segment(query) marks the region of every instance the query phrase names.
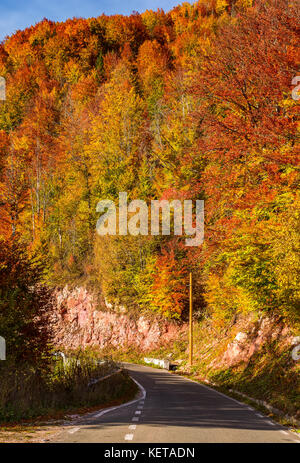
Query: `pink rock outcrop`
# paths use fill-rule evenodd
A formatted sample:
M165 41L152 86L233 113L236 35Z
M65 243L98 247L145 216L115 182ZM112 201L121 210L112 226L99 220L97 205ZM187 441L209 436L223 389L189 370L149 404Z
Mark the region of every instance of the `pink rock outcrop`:
M289 329L275 319L265 317L260 319L256 326L250 324L251 322L249 318L248 322L248 326L246 326L246 332L238 332L233 341L229 342L229 343L221 361L223 365L231 366L241 362L248 362L253 355L260 350L260 348L266 343L275 340L280 340L280 342L290 346L292 341L292 336Z
M56 291L54 295L54 308L52 318L52 323L55 341L55 346L74 349L80 347L97 346L101 349L110 346L121 348L131 346L135 346L144 351L148 351L175 340L187 328L183 325L180 326L174 322L170 321L165 321L151 320L142 315L135 320L128 314L120 313L110 310L99 310L99 305L94 295L82 287L80 287L70 290L66 287L62 290Z

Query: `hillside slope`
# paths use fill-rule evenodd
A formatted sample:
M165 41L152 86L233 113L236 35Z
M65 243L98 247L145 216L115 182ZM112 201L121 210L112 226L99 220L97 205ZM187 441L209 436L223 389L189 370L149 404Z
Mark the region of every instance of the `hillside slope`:
M272 0L200 0L192 4L185 3L166 13L161 10L127 16L117 15L85 19L77 18L58 23L46 19L5 39L0 45L0 76L6 79L6 100L0 103L0 318L11 356L24 362L33 360L44 367L53 342L46 323L37 327L38 316L48 310L49 290L82 287L84 301L88 290L100 295L109 311L96 312L100 308L89 301L94 314L84 315L79 306L67 311L56 312L61 341L69 333L66 347L75 347L81 342L89 346L91 339L109 351L109 344L123 346L123 357L131 355L124 346L134 341L143 350L159 348L162 337L186 357L186 325L188 318L188 276L192 272L198 372L229 385L236 385L247 392L260 394L287 408L294 408L297 365L290 357L291 339L300 333L299 288L300 261L299 130L299 95L293 82L300 65L299 41L300 1ZM176 234L173 221L165 234L142 234L141 221L131 212L137 234L98 235L95 229L100 216L98 201L108 200L116 204L116 217L120 215L118 204L120 192L127 193L128 202L137 199L149 203L153 200L205 200L204 243L187 247L184 234ZM239 331L244 341L233 341ZM195 221L192 211L189 215L191 228ZM123 311L118 317L112 307Z

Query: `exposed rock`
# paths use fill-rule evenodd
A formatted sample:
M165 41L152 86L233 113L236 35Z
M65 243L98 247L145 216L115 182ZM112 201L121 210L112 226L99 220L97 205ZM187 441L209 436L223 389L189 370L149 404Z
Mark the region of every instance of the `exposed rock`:
M240 332L236 335L235 340L238 341L239 343L243 343L246 342L248 337L246 333Z
M114 306L106 301L101 311L97 298L83 287L78 287L72 290L66 287L55 292L55 300L53 314L53 328L57 347L73 348L92 346L97 346L102 349L110 345L117 348L136 347L141 351L146 352L177 340L183 333L187 334L187 324L180 325L171 321L159 321L155 319L150 319L143 315L133 319L128 312L124 313L121 305ZM277 319L269 317L261 317L258 321L249 314L249 316L238 319L228 334L228 343L224 354L213 359L210 364L211 368L228 367L243 362L249 362L252 356L260 350L264 344L277 340L285 344L287 349L300 344L300 336L294 336L289 328ZM206 348L208 356L212 347L219 342L215 337Z
M252 326L252 330L248 328L248 334L244 332L238 332L233 341L229 343L221 361L222 365L232 366L240 362L248 362L253 355L260 350L261 347L266 343L280 338L281 342L286 343L287 347L291 344L290 330L277 320L267 317L261 317L258 324ZM292 338L293 339L299 339L300 337Z
M293 337L291 341L291 345L296 345L300 344L300 336L295 336L297 337Z
M80 287L70 290L66 287L55 293L55 304L52 322L55 335L55 345L67 348L74 348L92 346L97 346L101 349L109 345L117 347L138 346L140 350L145 351L153 349L177 339L181 332L186 329L185 325L180 326L174 322L170 321L164 321L150 320L144 316L140 316L135 320L128 315L120 312L124 312L124 308L119 306L117 311L108 311L112 308L112 304L107 304L107 311L99 310L98 303L94 295L90 293L84 288Z

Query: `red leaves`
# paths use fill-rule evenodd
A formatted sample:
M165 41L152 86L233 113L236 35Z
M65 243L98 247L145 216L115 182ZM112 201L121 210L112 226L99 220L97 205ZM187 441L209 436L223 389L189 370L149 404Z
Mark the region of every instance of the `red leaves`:
M261 154L267 161L272 160L282 164L295 163L294 152L280 154L278 149L285 143L295 140L297 128L290 105L286 104L286 100L290 98L290 84L296 68L296 63L291 63L291 57L287 50L287 46L296 40L296 32L291 25L292 17L290 12L285 13L287 3L280 0L267 7L263 2L258 2L256 7L240 14L236 24L228 24L219 30L213 51L205 58L194 85L194 89L204 103L205 127L208 131L205 138L207 149L216 150L216 156L222 146L225 156L232 160L241 158L248 150L261 150ZM201 118L204 109L201 104Z
M205 199L205 244L196 249L186 249L182 240L165 237L158 244L150 237L136 261L128 258L118 273L116 295L133 294L127 282L143 273L144 259L156 263L154 283L147 280L142 289L165 316L180 316L186 301L187 289L185 285L186 268L193 267L194 272L209 274L221 251L230 247L235 235L239 236L234 245L243 249L242 232L263 234L263 220L276 221L281 209L293 201L297 184L296 167L299 163L298 120L299 103L291 98L291 82L299 68L299 2L271 1L200 0L195 4L184 3L168 13L147 11L141 15L100 17L87 20L74 19L58 24L46 20L22 32L18 32L0 46L0 70L7 78L8 97L0 112L0 180L2 189L1 218L6 227L0 232L9 237L7 224L12 231L24 230L23 239L34 248L44 244L52 258L50 266L58 273L68 266L67 275L85 268L93 269L91 253L95 223L95 205L102 194L114 198L123 188L131 198ZM216 264L221 288L224 259L222 265Z
M158 258L156 263L157 271L154 278L154 283L152 288L153 300L153 305L159 307L164 316L171 318L180 318L182 312L184 308L187 298L187 280L186 276L187 274L186 270L180 262L176 259L174 249L170 248L169 250L164 249L161 256Z

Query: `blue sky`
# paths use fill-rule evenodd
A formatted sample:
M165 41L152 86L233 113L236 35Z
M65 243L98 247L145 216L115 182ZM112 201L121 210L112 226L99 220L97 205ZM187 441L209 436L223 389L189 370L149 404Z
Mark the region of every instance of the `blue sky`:
M86 17L98 16L103 13L108 14L129 14L133 11L143 12L148 9L156 10L161 7L165 12L169 10L173 7L182 2L182 0L118 0L0 0L0 42L6 35L10 35L18 29L23 29L40 21L45 17L54 21L62 21L68 18L77 17Z

